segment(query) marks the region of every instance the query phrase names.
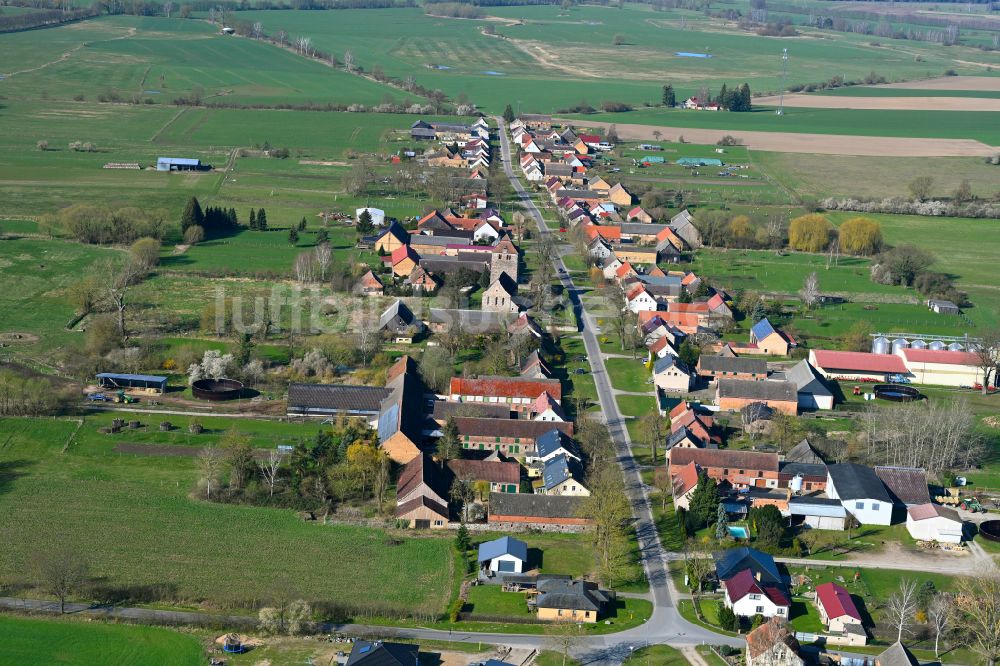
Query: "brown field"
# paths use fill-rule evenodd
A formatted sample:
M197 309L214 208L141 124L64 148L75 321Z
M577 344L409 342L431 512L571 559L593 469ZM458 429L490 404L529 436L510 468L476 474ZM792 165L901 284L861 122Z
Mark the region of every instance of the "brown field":
M620 137L627 140L656 140L654 132L662 133L664 139L672 141L683 135L688 143L713 144L727 135L738 137L744 145L755 150L777 152L894 157L952 157L989 156L995 153L995 148L975 140L959 139L886 137L753 131L685 128L660 126L611 123L587 121L586 125L605 129L614 124ZM580 121L563 120L555 119L560 122L580 125Z
M941 77L920 81L916 81L888 84L879 87L892 88L898 88L922 90L957 90L990 91L995 92L1000 91L1000 77L958 76L952 77Z
M792 94L784 96L784 106L793 107L831 109L896 110L977 111L986 111L995 112L1000 111L1000 99L994 98L950 97L859 97L812 95L807 94ZM755 99L754 103L766 106L778 106L779 96L769 96Z

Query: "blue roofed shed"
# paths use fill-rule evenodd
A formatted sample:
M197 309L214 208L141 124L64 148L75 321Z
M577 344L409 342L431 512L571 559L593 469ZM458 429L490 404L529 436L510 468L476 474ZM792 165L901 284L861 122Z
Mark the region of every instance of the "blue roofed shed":
M167 377L134 374L114 373L98 373L96 376L101 387L121 389L132 388L151 389L161 393L166 391L167 381Z
M507 536L480 544L478 552L478 562L482 570L486 571L508 573L522 573L528 558L528 548L526 542Z

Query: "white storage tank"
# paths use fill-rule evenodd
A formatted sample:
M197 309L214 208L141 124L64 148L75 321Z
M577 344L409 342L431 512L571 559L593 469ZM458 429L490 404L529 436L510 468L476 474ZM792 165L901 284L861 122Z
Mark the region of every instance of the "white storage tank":
M801 491L803 483L803 478L801 474L798 474L789 481L789 490L794 494L799 494Z
M873 342L872 353L877 354L888 354L890 351L890 341L884 337L877 337Z
M925 341L921 340L915 340L910 344L910 348L917 349L926 349L928 345Z
M948 350L951 351L963 351L964 349L963 345L960 343L955 342L949 345L948 346Z
M898 338L892 341L892 354L898 354L899 350L904 349L909 347L909 343L906 339L902 338Z
M940 341L932 341L928 347L931 350L936 351L945 350L946 346L944 342Z

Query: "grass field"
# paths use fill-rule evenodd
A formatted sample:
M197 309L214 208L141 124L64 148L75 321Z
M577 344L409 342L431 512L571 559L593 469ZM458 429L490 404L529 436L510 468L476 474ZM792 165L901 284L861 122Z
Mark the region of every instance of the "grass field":
M109 416L87 417L71 443L65 447L78 424L64 420L0 419L0 462L4 471L0 494L0 509L6 517L0 528L0 578L4 583L23 582L31 556L57 540L79 546L94 575L128 599L162 598L166 600L204 603L207 607L236 608L250 606L279 593L349 605L366 605L374 598L387 609L432 614L441 612L451 594L454 566L449 538L403 538L397 543L381 530L343 526L323 526L303 522L290 510L214 504L196 501L189 496L197 477L193 458L118 454L113 447L124 441L140 444L169 443L190 446L190 436L180 430L169 433L130 431L118 439L99 434L96 427L111 420ZM307 439L317 427L241 422L240 427L254 433L258 443L268 447L294 432ZM222 432L212 424L212 432L200 441L210 441Z
M0 646L0 663L27 666L58 664L69 666L99 664L110 666L192 666L203 663L203 650L195 637L165 629L150 627L33 619L0 615L0 635L5 636Z
M666 645L653 645L655 646L643 647L632 651L627 659L622 662L623 665L638 666L688 666L689 662L685 658L677 649Z
M604 113L568 116L585 125L588 120L627 124L654 125L691 128L804 133L897 137L917 137L955 139L974 139L993 146L1000 145L1000 130L995 122L995 114L990 112L873 110L839 109L786 108L783 115L777 115L774 108L756 107L750 113L716 113L688 110L646 109L623 113Z
M643 367L641 359L621 358L608 358L605 363L613 387L623 391L647 393L651 391L651 384L647 381L650 377L649 372Z

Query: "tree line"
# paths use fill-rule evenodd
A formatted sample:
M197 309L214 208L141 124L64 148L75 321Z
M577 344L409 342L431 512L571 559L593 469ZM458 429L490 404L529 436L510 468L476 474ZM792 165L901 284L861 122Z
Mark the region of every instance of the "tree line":
M0 33L15 32L58 25L99 16L101 12L93 6L85 8L59 9L40 9L36 11L17 14L6 14L0 13ZM38 7L37 2L30 5L13 5L16 6L27 6Z

